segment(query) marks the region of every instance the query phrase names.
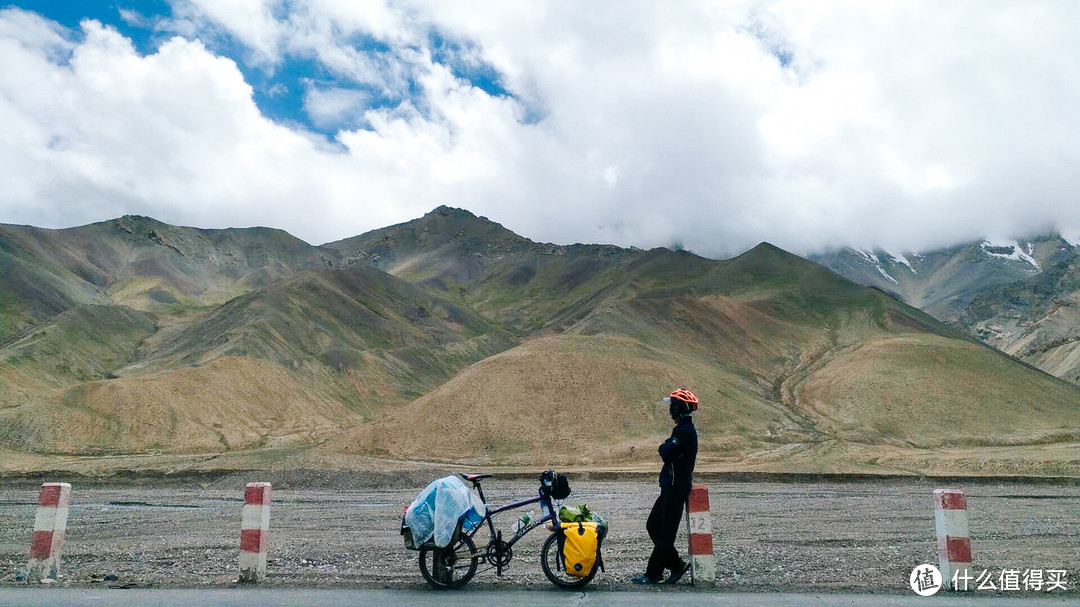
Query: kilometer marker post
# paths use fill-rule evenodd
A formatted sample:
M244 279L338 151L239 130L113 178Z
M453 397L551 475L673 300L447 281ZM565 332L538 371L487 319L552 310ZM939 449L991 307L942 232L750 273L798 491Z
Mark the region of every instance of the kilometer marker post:
M266 569L271 493L271 483L256 482L246 484L245 495L245 503L242 510L240 568L239 583L256 583L265 578Z
M954 489L938 489L933 492L935 504L935 523L939 555L939 567L943 584L955 590L953 582L954 573L971 580L972 559L966 507L966 500L962 491ZM960 590L968 590L966 580Z
M47 579L55 580L59 575L59 566L60 554L65 538L71 487L69 483L43 483L40 490L38 508L36 514L28 568L28 579L32 581Z
M695 585L713 585L715 581L715 573L716 565L713 549L710 506L707 486L701 485L693 485L687 501L688 541L691 566L691 582Z

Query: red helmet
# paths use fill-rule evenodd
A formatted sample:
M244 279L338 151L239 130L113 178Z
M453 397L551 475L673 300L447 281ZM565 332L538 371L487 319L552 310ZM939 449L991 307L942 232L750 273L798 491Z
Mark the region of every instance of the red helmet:
M689 390L681 389L677 389L664 399L669 405L672 400L678 400L689 406L687 408L690 412L698 410L699 401L695 394Z

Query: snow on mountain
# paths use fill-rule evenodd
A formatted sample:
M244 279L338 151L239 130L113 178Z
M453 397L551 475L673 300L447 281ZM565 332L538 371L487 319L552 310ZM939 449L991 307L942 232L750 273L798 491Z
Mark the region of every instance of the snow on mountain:
M1016 261L1025 261L1031 264L1037 271L1041 271L1041 268L1037 262L1031 255L1034 245L1029 242L1026 253L1016 240L985 240L980 244L983 251L989 255L1000 258Z
M895 284L899 285L898 281L886 271L882 265L882 258L876 253L873 250L853 247L849 247L847 250L853 253L862 261L872 266L887 280ZM886 255L887 255L898 263L902 263L914 272L914 270L908 261L903 255L899 255L882 251Z
M859 258L871 266L872 266L888 281L896 285L900 285L885 268L881 267L881 257L868 248L858 248L851 246L847 250L860 257ZM882 250L882 253L887 255L899 264L903 264L910 270L915 273L915 270L907 259L907 258L900 254L889 253Z
M1064 240L1072 246L1080 248L1080 230L1074 232L1066 231L1062 231L1061 236Z
M895 284L900 284L890 275L879 265L880 266L877 266L878 271L887 279Z
M904 254L900 253L896 253L889 251L885 252L896 262L903 265L907 266L910 271L917 274L917 272Z
M867 261L874 264L879 264L880 261L877 255L873 251L866 249L865 251L864 249L852 248L853 251L864 258Z

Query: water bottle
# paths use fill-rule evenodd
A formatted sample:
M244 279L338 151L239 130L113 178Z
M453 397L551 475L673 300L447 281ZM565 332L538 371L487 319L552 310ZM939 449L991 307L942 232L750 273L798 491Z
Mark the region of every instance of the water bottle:
M532 518L535 513L534 511L530 511L520 517L514 524L513 529L515 533L519 531L528 525Z

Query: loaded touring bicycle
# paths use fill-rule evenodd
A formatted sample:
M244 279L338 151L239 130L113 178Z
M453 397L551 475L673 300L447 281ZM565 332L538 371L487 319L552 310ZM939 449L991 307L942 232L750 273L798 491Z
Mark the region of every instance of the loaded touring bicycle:
M462 587L470 581L482 563L500 575L512 558L514 545L529 532L542 525L552 533L544 542L540 553L541 567L547 578L557 587L571 589L586 586L603 567L600 546L606 533L606 525L602 522L560 522L559 501L569 496L571 490L565 476L550 470L540 474L538 496L497 507L487 507L481 483L484 479L493 478L493 474L460 474L461 478L470 483L484 505L484 512L478 521L459 522L450 541L445 547L439 547L431 540L418 545L413 542L411 530L403 517L401 531L407 548L419 550L419 568L426 581L436 589L453 589ZM495 528L494 518L502 513L518 509L536 503L541 504L541 515L535 519L522 518L515 531L508 538ZM477 548L476 537L482 528L488 529L488 542Z

